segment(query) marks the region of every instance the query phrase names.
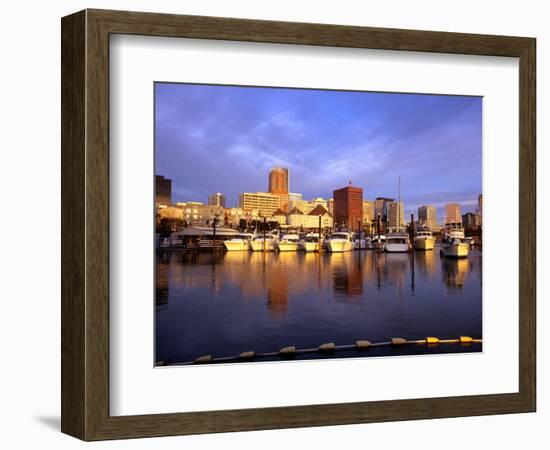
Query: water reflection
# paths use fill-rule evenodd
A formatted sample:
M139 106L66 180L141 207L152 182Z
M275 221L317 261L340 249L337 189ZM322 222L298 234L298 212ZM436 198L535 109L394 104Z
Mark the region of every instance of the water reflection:
M462 290L468 277L469 265L469 259L450 259L444 258L442 261L442 276L447 288L451 292Z
M392 254L368 252L352 252L336 254L300 253L287 252L279 253L242 252L194 253L166 252L157 254L156 283L157 359L190 359L198 354L223 351L237 353L258 345L265 352L287 345L317 345L322 341L352 342L359 337L374 337L442 335L469 334L481 337L481 253L472 252L469 258L461 260L441 259L437 250L410 254ZM462 298L461 302L443 301L449 296Z

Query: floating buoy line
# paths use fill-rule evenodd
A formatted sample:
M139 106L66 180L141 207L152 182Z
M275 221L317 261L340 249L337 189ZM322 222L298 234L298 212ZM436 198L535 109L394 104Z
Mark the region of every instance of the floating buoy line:
M332 342L320 344L318 347L301 349L294 346L287 346L275 352L259 353L252 351L245 351L236 356L214 357L211 355L203 355L198 357L191 361L183 362L161 361L157 361L156 366L174 366L234 362L238 361L247 362L269 358L278 357L283 360L288 359L293 359L297 355L317 353L326 355L341 351L355 350L360 352L366 351L371 348L391 346L395 347L409 345L424 345L432 347L442 344L453 344L470 345L474 343L481 343L483 339L478 339L467 336L460 336L456 338L446 339L441 339L437 337L427 337L423 339L412 340L396 337L388 341L376 342L372 342L368 340L357 340L354 344L338 345Z

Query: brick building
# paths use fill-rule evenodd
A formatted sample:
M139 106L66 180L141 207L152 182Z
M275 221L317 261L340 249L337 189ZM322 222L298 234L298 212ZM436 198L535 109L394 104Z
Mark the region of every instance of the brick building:
M335 227L345 227L349 230L358 229L363 219L363 189L349 185L343 188L333 191L334 207L333 219Z

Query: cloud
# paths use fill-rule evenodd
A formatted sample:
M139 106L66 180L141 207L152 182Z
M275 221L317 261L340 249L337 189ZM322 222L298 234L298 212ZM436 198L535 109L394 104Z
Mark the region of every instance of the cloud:
M347 184L349 180L364 188L365 198L380 196L397 196L397 177L401 177L403 199L411 204L446 201L446 197L460 192L472 200L481 190L481 99L475 97L339 92L333 91L170 84L156 84L156 165L158 173L173 179L174 191L183 200L205 201L209 193L216 191L225 193L229 204L237 204L239 192L266 190L269 169L276 165L291 168L291 191L303 193L304 197L331 196L333 190Z

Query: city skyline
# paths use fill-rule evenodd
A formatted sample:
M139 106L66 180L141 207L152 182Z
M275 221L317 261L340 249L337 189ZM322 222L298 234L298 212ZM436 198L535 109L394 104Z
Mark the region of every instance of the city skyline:
M290 192L302 194L304 199L331 198L334 190L344 187L352 180L353 184L363 188L363 198L368 201L383 196L397 197L397 178L401 175L401 199L405 205L405 215L423 205L434 205L441 221L445 203L459 203L463 214L475 210L481 187L481 98L474 97L240 87L156 83L156 172L172 179L173 202L196 201L206 202L210 193L219 192L225 195L227 206L237 206L240 193L268 191L267 174L274 165L290 169Z

